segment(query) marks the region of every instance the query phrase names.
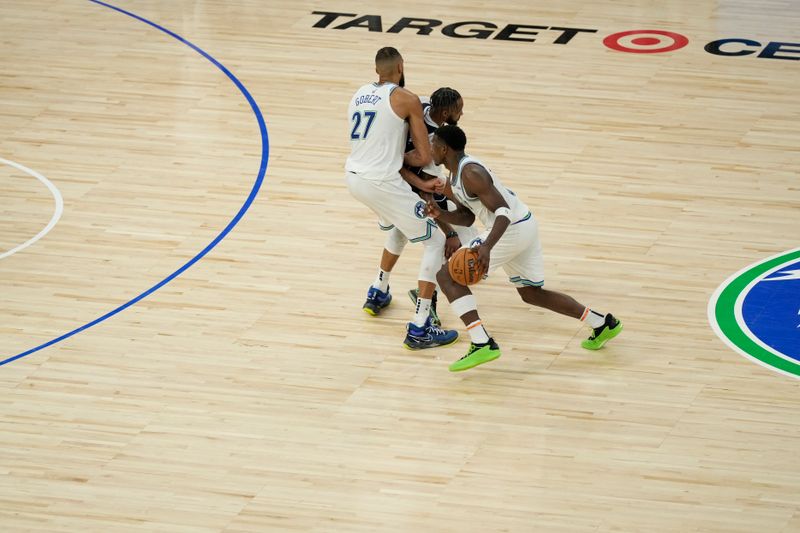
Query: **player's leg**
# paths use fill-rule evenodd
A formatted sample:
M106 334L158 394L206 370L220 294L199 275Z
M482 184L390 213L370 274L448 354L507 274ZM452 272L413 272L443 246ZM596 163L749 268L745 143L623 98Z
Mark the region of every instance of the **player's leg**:
M498 358L501 354L499 347L489 335L483 326L477 310L477 304L474 296L468 287L457 284L450 275L447 265L445 263L439 271L437 278L440 288L447 298L453 311L460 317L470 335L471 344L466 354L461 358L450 365L449 370L454 372L467 370Z
M457 340L459 334L454 330L444 330L434 323L431 316L432 299L435 291L435 278L437 269L441 266L444 251L444 237L434 225L429 225L429 233L426 239L420 240L424 247L418 278L418 290L419 296L416 301L414 318L407 326L407 335L403 345L410 349L420 349L429 348L451 344Z
M452 229L456 232L459 243L457 246L467 246L478 236L479 232L475 226L461 226L451 225ZM430 314L432 321L435 325L441 325L441 321L438 314L437 303L439 291L434 289ZM454 210L456 206L443 195L434 194L433 197L440 209L447 210ZM419 295L419 289L412 289L407 292L414 305ZM447 259L444 259L443 264L447 265Z
M529 281L523 278L517 281L512 281L515 285L523 301L531 305L548 309L552 311L578 319L582 316L585 308L569 295L555 291L545 289L540 285L526 285Z
M579 303L569 295L555 291L545 289L541 286L524 285L526 280L518 280L513 282L516 286L522 300L529 304L546 309L578 319L589 326L592 330L590 337L582 342L582 346L587 349L596 350L602 348L605 343L618 335L622 330L622 323L611 314L604 314Z
M462 245L463 246L467 246L478 237L479 233L478 229L474 226L463 226L453 225L453 229L455 230Z
M389 287L389 280L390 274L401 254L408 240L394 225L388 225L381 221L380 228L388 232L377 275L368 291L366 300L363 306L363 310L372 316L377 316L383 308L387 307L392 299Z
M438 295L439 291L435 288L432 295L431 301L431 305L429 314L431 318L431 323L437 326L441 326L441 320L438 314ZM417 287L408 291L407 293L413 305L416 306L419 296L419 288Z
M431 319L431 323L436 326L441 326L441 320L439 317L437 309L438 297L438 289L434 286L431 298L431 303L429 312ZM419 287L410 289L407 294L415 307L419 304L420 292ZM435 196L430 193L422 191L412 186L412 191L419 196L422 200L427 201ZM445 260L443 257L443 263Z
M455 282L450 275L448 267L444 264L437 277L441 290L447 297L452 309L461 319L470 335L471 344L467 352L462 358L450 365L450 371L463 371L498 358L501 354L499 347L492 337L488 334L478 313L476 300L470 289ZM490 270L504 265L514 254L513 249L514 231L500 239L493 249L490 258ZM485 231L471 240L468 244L475 245L484 241L488 235L489 231ZM511 240L513 245L508 245Z
M538 227L534 218L519 225L520 236L528 243L524 251L506 265L505 269L523 301L531 305L544 308L580 320L592 329L592 335L581 343L584 348L595 350L601 348L606 342L619 334L622 330L622 323L610 314L604 314L583 305L567 294L543 288L544 280L543 257L541 245L538 238Z
M404 345L410 349L422 349L451 344L457 340L459 334L454 330L444 330L432 323L430 312L435 285L436 273L443 261L445 239L433 220L425 216L424 210L425 204L410 188L406 182L400 181L385 184L386 197L381 209L385 220L390 220L403 235L407 236L410 242L422 244L424 248L418 278L418 287L419 295L415 304L415 313L412 321L407 324L407 333Z
M371 209L379 217L379 227L388 233L382 254L381 263L375 280L368 290L366 300L362 307L364 311L372 316L377 316L381 310L390 304L392 297L389 291L389 275L405 245L407 240L400 230L396 228L385 211L384 207L391 197L392 188L386 186L384 182L364 179L353 173L347 172L346 179L348 189L353 197ZM401 179L398 173L397 179Z

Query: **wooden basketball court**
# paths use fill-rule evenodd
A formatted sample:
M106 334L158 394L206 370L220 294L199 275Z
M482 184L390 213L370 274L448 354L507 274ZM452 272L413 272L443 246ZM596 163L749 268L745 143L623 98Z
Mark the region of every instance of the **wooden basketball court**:
M115 7L85 0L1 2L0 254L18 248L0 259L0 530L6 532L272 532L624 532L637 531L800 532L800 380L750 362L720 340L708 323L708 301L723 281L748 265L799 246L800 206L800 30L800 11L792 2L596 2L487 4L475 2L333 3L238 0L120 1ZM475 289L482 317L504 352L499 360L457 375L446 368L467 350L468 337L445 303L440 304L445 325L459 329L463 338L449 347L410 353L402 347L421 250L409 245L391 278L395 302L377 319L360 309L376 270L384 238L373 215L346 191L343 168L348 149L347 101L359 86L374 79L373 54L382 46L396 46L405 58L407 88L425 96L442 85L457 88L464 98L467 151L485 161L532 209L539 220L546 262L546 285L623 319L626 331L595 354L579 347L589 331L571 319L525 305L500 272ZM56 192L63 200L63 213L55 218Z

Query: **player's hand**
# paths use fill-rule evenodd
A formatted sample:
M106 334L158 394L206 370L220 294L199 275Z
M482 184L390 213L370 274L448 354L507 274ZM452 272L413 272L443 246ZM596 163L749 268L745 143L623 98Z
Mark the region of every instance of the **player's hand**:
M481 272L487 273L489 269L491 248L482 243L472 247L472 248L478 252L478 266Z
M461 242L458 235L446 238L445 247L444 254L445 252L445 258L449 259L454 252L461 248Z
M436 192L436 179L419 179L415 184L419 190L430 194Z
M426 216L435 219L441 215L441 211L437 204L431 199L428 199L426 204L425 211Z
M447 178L443 177L437 177L432 180L433 184L433 192L440 194L444 194L446 190L447 184Z

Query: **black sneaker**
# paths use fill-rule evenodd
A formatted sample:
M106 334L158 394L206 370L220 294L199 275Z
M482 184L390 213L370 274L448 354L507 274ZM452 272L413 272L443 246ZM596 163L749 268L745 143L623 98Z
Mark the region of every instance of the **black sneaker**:
M431 324L441 328L441 321L439 316L437 312L437 302L438 292L436 289L433 294L432 299L431 308L429 312L429 316L431 319ZM418 297L419 291L418 289L411 289L407 293L413 304L416 305Z

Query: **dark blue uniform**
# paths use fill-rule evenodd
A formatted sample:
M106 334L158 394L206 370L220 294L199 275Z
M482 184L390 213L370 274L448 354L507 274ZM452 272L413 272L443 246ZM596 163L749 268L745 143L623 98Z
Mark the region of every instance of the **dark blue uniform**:
M429 113L430 113L431 103L422 101L423 116L429 138L434 133L439 126L431 119ZM434 194L434 199L439 207L444 210L448 210L447 205L447 199L444 195ZM408 137L405 151L409 152L415 149L410 134ZM408 167L411 171L418 175L422 174L422 167ZM420 190L412 185L412 190L419 195Z

